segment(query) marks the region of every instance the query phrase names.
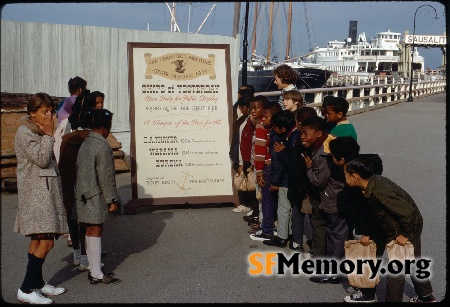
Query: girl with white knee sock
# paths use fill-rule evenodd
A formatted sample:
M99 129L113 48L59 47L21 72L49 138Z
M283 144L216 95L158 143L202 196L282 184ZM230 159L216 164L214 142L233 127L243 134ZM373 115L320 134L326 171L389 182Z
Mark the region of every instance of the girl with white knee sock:
M114 276L114 273L104 273L101 269L101 240L103 232L103 223L124 212L121 203L117 190L115 176L114 160L112 150L106 139L110 132L112 121L112 113L104 108L98 110L92 110L92 128L79 150L77 158L77 167L75 195L76 203L76 217L79 224L86 227L86 250L90 268L90 272L88 276L91 284L97 284L101 283L106 284L117 283L122 281Z

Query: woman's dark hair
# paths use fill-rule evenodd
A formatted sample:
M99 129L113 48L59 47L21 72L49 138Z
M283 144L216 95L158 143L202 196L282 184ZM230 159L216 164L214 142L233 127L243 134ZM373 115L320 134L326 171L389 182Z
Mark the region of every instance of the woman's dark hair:
M72 107L72 112L69 117L68 120L71 125L71 130L75 130L79 128L91 128L92 121L90 117L89 112L91 109L95 108L96 104L96 97L88 90L84 90L76 99L75 103ZM87 118L85 118L87 114Z
M338 137L334 139L329 142L329 148L333 156L338 160L343 158L346 163L353 159L358 158L360 147L356 140L352 137L349 136L345 137Z
M359 158L351 161L346 164L346 169L347 173L352 174L356 173L364 179L368 179L374 174L372 162L372 159L368 158Z
M78 76L71 78L68 82L68 87L69 93L73 94L76 90L80 88L83 90L85 90L87 85L87 83L85 80Z
M109 131L111 129L112 123L112 119L113 113L106 109L96 109L91 111L92 115L92 129L100 128L103 127Z
M273 75L278 77L285 84L294 84L296 83L298 79L298 75L297 71L293 69L293 68L286 64L284 64L277 66L273 71Z
M53 114L55 111L55 103L51 97L48 94L44 93L38 93L34 95L33 95L28 102L27 107L27 112L28 116L32 112L36 112L42 105L47 106L51 108Z

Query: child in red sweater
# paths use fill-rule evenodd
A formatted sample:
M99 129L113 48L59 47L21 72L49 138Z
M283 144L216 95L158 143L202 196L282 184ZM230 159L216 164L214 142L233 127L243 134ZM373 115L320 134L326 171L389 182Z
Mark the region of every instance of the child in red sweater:
M274 114L281 111L281 106L276 102L269 102L264 107L262 113L261 122L256 125L255 132L254 159L255 171L257 183L261 190L262 197L261 204L262 218L261 230L255 233L250 235L250 239L262 241L272 239L274 231L275 206L276 200L276 193L270 190L271 182L270 178L271 160L271 156L268 147L270 143L270 130L272 126L271 119Z

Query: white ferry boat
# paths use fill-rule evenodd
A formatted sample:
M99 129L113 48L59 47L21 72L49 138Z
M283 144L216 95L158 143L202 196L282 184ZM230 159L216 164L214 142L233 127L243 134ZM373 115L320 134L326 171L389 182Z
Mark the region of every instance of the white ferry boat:
M272 72L278 65L285 64L293 68L298 73L298 80L296 83L297 88L303 89L326 87L326 83L332 72L326 69L321 64L305 63L300 57L292 58L289 53L290 52L292 12L292 2L289 2L288 15L288 26L286 48L286 56L283 62L279 62L277 56L271 57L272 36L273 30L273 20L274 2L270 2L269 29L267 47L267 56L260 56L255 53L256 45L256 34L258 14L254 13L254 21L252 45L252 52L251 60L246 64L247 78L247 83L253 85L256 92L277 91L278 89L274 82L274 78ZM241 60L239 71L239 88L241 85L243 64ZM259 4L255 1L255 12L259 12Z
M349 33L349 38L345 41L329 41L326 48L317 47L303 57L304 61L322 65L327 69L333 71L335 75L369 76L378 75L398 75L399 58L401 33L393 32L389 31L377 33L375 38L368 41L365 32L360 33L356 38L356 30L352 36L351 29L356 29L356 23L351 21ZM413 67L415 71L419 70L423 72L424 68L424 59L419 54L416 47L414 53L414 60Z

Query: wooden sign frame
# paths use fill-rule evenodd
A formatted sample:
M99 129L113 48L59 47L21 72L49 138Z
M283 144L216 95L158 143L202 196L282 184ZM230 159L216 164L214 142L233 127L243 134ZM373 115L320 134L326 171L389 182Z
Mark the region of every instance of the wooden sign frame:
M135 213L137 207L148 205L200 204L238 202L237 193L233 187L233 176L229 152L231 140L232 106L232 91L230 60L230 46L226 44L130 43L128 45L131 145L131 172L132 198L125 206L125 214Z

